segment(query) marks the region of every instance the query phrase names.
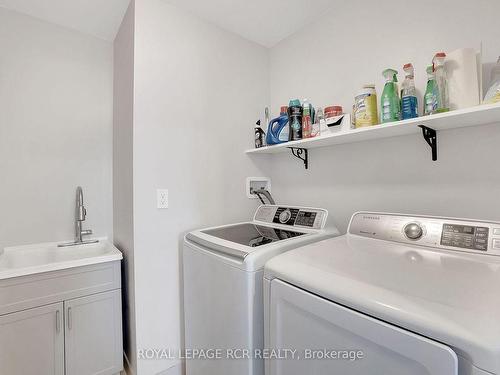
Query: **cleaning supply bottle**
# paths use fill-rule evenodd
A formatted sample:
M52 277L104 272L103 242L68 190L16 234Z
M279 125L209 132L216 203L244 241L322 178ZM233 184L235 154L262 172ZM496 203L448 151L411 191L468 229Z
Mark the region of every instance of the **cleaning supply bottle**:
M414 69L412 64L408 63L403 66L403 69L405 73L405 79L402 85L401 104L401 115L403 120L407 119L416 118L418 117L418 103L416 90L414 80Z
M384 123L400 120L400 101L398 89L397 84L397 71L393 69L387 69L382 73L386 81L381 98L381 122Z
M312 106L309 102L308 99L304 99L303 106L302 127L302 138L311 138L313 119L313 113Z
M280 116L270 121L266 138L266 143L269 145L279 144L281 143L288 142L289 138L288 113L288 106L282 106L280 110Z
M302 139L302 108L300 100L296 99L290 101L288 110L289 120L289 141L293 141Z
M446 112L450 110L449 103L448 86L448 82L446 72L444 67L446 55L444 52L439 52L434 56L433 61L433 65L435 77L438 89L438 106L436 112Z
M427 74L427 82L426 89L424 97L424 115L428 115L436 113L438 106L439 90L435 78L433 65L429 65L426 70Z
M500 58L499 56L496 66L492 69L491 76L491 85L484 98L484 103L490 104L500 102Z
M261 127L261 122L262 121L258 120L255 125L254 131L255 135L255 148L260 148L265 146L265 133Z

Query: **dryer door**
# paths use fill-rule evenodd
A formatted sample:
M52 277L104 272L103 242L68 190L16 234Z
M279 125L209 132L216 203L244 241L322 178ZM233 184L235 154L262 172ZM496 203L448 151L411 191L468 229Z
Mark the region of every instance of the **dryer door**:
M282 349L270 352L275 356L287 357L287 359L270 359L266 367L272 375L302 375L306 374L323 375L341 374L350 375L457 375L457 356L449 347L362 314L326 300L278 280L273 280L271 285L269 349Z

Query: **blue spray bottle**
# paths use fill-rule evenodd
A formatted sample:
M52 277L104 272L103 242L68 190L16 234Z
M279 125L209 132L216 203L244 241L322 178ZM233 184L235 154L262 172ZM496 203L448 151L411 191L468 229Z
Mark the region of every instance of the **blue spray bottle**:
M418 106L417 95L414 80L414 69L412 63L407 63L409 64L405 64L403 68L405 72L405 79L402 86L401 105L402 120L418 117Z

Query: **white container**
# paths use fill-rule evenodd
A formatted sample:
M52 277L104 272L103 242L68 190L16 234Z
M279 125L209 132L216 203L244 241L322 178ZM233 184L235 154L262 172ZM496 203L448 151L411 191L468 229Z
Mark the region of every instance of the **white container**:
M472 48L459 49L447 54L445 62L445 69L447 74L449 93L449 104L450 110L469 108L478 105L481 97L480 92L480 82L479 75L480 69L480 62L481 58L479 53Z
M320 135L322 136L335 133L343 132L347 131L351 129L351 114L343 114L338 116L328 118L324 120L322 126L321 124L321 128Z
M376 125L378 124L378 105L376 92L375 85L368 84L364 86L358 93L355 98L355 102L353 110L354 125L357 128Z

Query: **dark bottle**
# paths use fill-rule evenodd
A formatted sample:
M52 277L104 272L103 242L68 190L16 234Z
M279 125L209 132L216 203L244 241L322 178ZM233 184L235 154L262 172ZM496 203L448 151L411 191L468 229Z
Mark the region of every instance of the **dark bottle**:
M255 148L260 148L264 146L265 146L265 133L261 127L261 123L259 119L256 123L255 128Z
M290 129L289 132L289 141L293 141L302 139L302 119L303 109L301 105L299 100L291 100L288 110L289 120L289 125Z

